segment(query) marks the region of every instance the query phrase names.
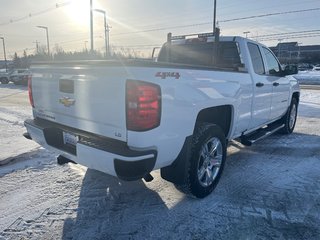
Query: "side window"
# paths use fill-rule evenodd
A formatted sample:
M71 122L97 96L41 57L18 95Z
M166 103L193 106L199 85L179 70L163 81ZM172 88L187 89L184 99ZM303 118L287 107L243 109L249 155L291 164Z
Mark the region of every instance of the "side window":
M225 67L239 67L239 66L241 63L240 55L239 54L238 47L236 42L220 42L219 45L219 57L218 55L219 60L217 64Z
M252 43L248 43L248 48L250 53L252 64L253 64L254 72L261 75L264 74L265 74L265 70L263 61L261 53L259 49L258 45Z
M270 75L278 75L280 72L280 68L279 64L277 60L269 49L265 48L263 48L264 53L266 57L268 71Z

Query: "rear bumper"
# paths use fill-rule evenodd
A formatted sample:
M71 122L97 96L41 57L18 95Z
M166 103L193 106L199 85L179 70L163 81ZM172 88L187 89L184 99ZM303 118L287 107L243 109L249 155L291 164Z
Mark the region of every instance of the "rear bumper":
M125 142L120 141L104 137L79 130L45 120L39 119L27 120L24 123L31 138L38 143L43 146L54 150L76 162L89 168L95 169L120 178L124 180L135 180L143 178L147 174L152 171L155 165L157 154L157 150L133 150L129 148ZM63 143L63 132L71 133L79 137L75 146Z

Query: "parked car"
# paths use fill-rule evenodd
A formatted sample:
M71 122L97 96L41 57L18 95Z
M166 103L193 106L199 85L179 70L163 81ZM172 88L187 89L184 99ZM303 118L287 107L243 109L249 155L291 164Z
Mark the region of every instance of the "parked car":
M320 71L320 64L319 64L315 66L314 66L312 70L315 71Z
M0 69L0 82L3 84L8 84L9 82L9 73L4 69Z
M31 73L28 69L15 69L10 75L10 81L17 85L27 85L28 81L28 77L32 74Z
M312 70L314 66L312 64L304 63L300 63L302 64L298 64L298 70L301 71L305 71Z

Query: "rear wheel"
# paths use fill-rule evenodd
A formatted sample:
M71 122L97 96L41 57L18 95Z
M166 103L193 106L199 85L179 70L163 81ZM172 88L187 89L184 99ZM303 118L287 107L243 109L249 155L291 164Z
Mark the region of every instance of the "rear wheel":
M221 176L226 158L226 141L225 136L221 128L217 125L206 123L200 123L196 129L193 138L191 156L187 159L189 167L186 176L185 183L175 186L181 191L187 194L190 194L198 198L204 198L212 192L216 186Z
M285 125L280 131L280 133L286 134L290 134L293 132L296 122L298 106L298 103L296 98L292 98L292 100L289 108L286 114L282 119L282 121Z
M1 78L0 81L2 84L8 84L9 82L10 81L6 78Z

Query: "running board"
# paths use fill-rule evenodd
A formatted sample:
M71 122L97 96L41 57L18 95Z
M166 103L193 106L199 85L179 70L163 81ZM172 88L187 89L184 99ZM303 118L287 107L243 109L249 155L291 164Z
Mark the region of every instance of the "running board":
M284 124L274 124L264 128L260 129L255 132L248 135L244 135L239 139L241 139L241 143L246 146L250 146L256 142L265 138L276 132L285 126Z

